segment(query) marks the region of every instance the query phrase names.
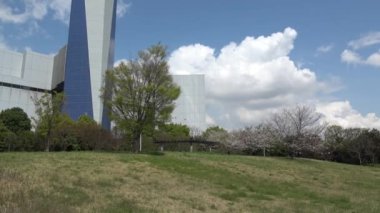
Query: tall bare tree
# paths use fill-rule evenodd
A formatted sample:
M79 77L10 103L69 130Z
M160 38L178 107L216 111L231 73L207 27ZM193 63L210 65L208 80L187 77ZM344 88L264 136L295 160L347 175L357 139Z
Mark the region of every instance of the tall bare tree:
M305 105L298 105L292 108L286 108L281 111L277 113L273 114L272 118L269 120L269 124L276 136L285 146L290 156L294 157L296 153L303 149L307 149L313 146L309 143L317 143L316 137L319 137L323 132L327 125L321 121L322 115L316 111L313 107Z

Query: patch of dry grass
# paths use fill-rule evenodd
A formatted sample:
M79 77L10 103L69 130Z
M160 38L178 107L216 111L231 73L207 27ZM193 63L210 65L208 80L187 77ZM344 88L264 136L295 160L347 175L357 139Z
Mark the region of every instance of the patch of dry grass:
M180 153L165 153L164 156L83 152L85 153L0 153L0 212L258 212L306 212L380 212L380 168L354 166L301 159L291 160L279 158L270 158Z

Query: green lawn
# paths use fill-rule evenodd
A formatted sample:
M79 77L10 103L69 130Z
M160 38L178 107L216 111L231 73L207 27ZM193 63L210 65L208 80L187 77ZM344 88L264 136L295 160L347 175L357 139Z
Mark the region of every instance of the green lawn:
M380 167L364 167L302 159L271 158L192 153L165 153L165 155L145 155L83 152L85 153L0 153L0 212L380 212Z

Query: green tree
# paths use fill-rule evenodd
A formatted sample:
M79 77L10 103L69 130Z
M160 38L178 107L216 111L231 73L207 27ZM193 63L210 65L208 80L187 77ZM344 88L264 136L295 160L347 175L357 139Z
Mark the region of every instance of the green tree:
M217 146L219 150L220 151L230 153L232 150L236 148L233 138L233 133L230 134L228 131L221 127L217 126L210 126L212 127L208 127L203 133L203 138L209 141L217 142L221 143Z
M76 122L69 117L69 116L62 114L58 117L57 123L51 132L51 140L50 149L54 150L55 151L75 151L79 150L79 146L77 142L76 134Z
M217 126L211 126L207 128L203 133L203 137L206 139L210 139L211 136L216 133L227 133L227 132L224 128Z
M0 152L3 152L7 150L7 147L6 138L10 131L8 130L1 120L0 121Z
M16 151L37 151L36 148L36 140L35 133L31 131L26 131L19 133L19 134L17 138L17 144Z
M345 152L345 133L344 129L340 126L337 125L327 126L325 133L324 131L324 145L326 152L325 154L328 160L335 161L339 161L341 158L342 153Z
M81 115L78 119L78 124L94 125L98 125L94 119L87 115Z
M133 141L134 151L138 150L138 143L140 135L144 132L145 134L154 132L155 127L166 123L170 118L171 113L175 107L174 102L180 94L180 88L173 82L172 78L169 74L169 67L166 60L167 52L166 47L160 44L157 44L143 51L140 51L137 59L132 60L125 64L123 63L106 73L106 86L103 90L103 98L110 112L110 118L114 121L118 128L122 133Z
M178 124L168 123L170 124L165 124L160 126L156 134L155 135L156 138L159 138L164 140L168 140L179 139L177 140L184 139L188 139L190 136L190 128L187 126L182 124Z
M16 141L16 135L5 126L0 119L0 151L11 151L12 149L12 147Z
M16 107L14 108L3 110L0 114L0 119L3 123L7 129L16 134L18 134L21 132L26 131L30 131L31 129L31 121L28 116L21 108Z
M103 140L104 136L105 130L99 125L93 119L87 115L83 115L81 116L80 116L76 124L77 135L78 141L82 150L93 150L98 149L100 148L102 143L107 143Z
M57 93L51 94L45 93L42 97L33 99L36 108L36 112L37 118L33 118L36 126L36 131L40 134L46 138L46 151L49 152L52 138L52 133L54 129L59 123L61 115L61 109L63 105L64 101L64 97L63 93Z

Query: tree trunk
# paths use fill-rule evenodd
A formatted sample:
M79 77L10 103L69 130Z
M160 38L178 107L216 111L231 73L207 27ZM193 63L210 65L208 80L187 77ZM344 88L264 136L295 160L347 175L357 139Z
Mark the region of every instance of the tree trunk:
M51 134L51 130L49 129L47 133L47 141L46 150L44 151L49 152L50 150L50 146Z
M49 152L50 150L50 137L47 138L47 143L46 150L44 151Z
M135 135L132 140L133 140L132 143L133 152L138 153L139 151L139 143L140 135Z
M263 156L266 157L266 148L264 146L263 151Z

